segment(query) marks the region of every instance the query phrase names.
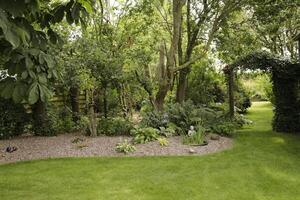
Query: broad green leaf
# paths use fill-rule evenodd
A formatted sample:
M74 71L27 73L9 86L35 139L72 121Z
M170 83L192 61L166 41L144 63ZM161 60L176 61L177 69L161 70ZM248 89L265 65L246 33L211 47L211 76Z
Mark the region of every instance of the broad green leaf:
M0 27L1 27L3 32L6 33L7 31L8 26L7 24L9 23L7 19L6 13L1 9L0 10Z
M41 52L39 55L39 62L40 64L44 64L45 60L44 59L44 53Z
M32 79L36 79L36 74L31 70L28 71L30 76Z
M51 94L49 89L44 85L43 84L39 84L40 97L43 102L46 102L49 98Z
M80 2L81 4L85 9L88 13L92 13L93 11L93 7L92 9L91 2L88 0L78 0L79 4Z
M7 78L7 79L3 81L4 87L2 88L4 88L1 93L1 96L4 98L8 99L12 97L13 89L14 91L14 86L15 84L13 79L11 78Z
M8 28L6 32L4 33L5 35L6 40L14 47L12 48L17 48L20 44L21 40L20 42L20 38L16 32L13 28Z
M37 102L39 98L39 91L38 84L37 82L33 82L29 89L28 99L28 103L32 105L33 104Z
M48 66L48 68L53 68L54 66L54 60L49 56L51 55L46 55L48 54L44 55L44 59L46 62Z
M65 10L65 6L62 5L58 6L55 10L55 12L53 16L53 21L54 23L61 22L63 19Z
M80 17L80 6L81 8L80 4L77 4L77 3L73 6L72 10L71 15L72 13L72 17L75 21L79 19Z
M26 79L28 77L28 73L29 72L26 71L22 72L21 77L22 79Z
M26 68L29 69L33 69L31 68L35 65L34 64L30 57L26 56L25 59Z
M41 73L43 74L38 74L38 79L39 83L46 84L47 82L47 77L45 73Z
M12 97L14 101L14 102L19 103L24 99L27 89L26 85L22 83L17 83L13 91Z

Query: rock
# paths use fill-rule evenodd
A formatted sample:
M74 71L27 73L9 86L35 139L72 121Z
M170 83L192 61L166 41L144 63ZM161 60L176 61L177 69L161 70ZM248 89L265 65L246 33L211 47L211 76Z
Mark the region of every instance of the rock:
M196 152L194 149L190 148L189 151L190 155L191 154L197 153Z
M216 134L211 134L210 137L211 140L219 140L220 138L220 136Z

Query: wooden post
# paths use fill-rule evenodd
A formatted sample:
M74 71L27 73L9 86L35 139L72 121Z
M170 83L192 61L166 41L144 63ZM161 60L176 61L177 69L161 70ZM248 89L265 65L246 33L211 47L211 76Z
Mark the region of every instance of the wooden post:
M233 119L234 115L234 76L233 69L234 68L230 67L228 69L228 89L229 105L229 110L230 118Z

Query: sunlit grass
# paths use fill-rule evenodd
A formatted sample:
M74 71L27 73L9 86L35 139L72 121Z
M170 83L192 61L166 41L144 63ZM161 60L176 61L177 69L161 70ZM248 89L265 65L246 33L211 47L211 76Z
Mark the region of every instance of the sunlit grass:
M235 139L234 148L220 153L203 156L171 157L112 158L69 158L24 162L0 166L0 199L7 200L26 199L30 200L41 199L70 199L74 200L97 199L128 199L132 200L139 199L151 199L155 200L166 199L172 200L176 199L231 200L296 200L300 199L300 137L289 134L280 134L271 131L272 112L270 103L255 103L249 112L248 117L255 123L239 131Z

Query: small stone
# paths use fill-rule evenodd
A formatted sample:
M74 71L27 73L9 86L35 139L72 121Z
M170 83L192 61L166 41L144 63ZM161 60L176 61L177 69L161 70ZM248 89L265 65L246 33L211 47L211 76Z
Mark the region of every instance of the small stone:
M211 134L210 137L211 140L219 140L220 138L220 136L216 134Z
M190 148L189 151L190 155L191 154L197 153L196 152L194 149Z

